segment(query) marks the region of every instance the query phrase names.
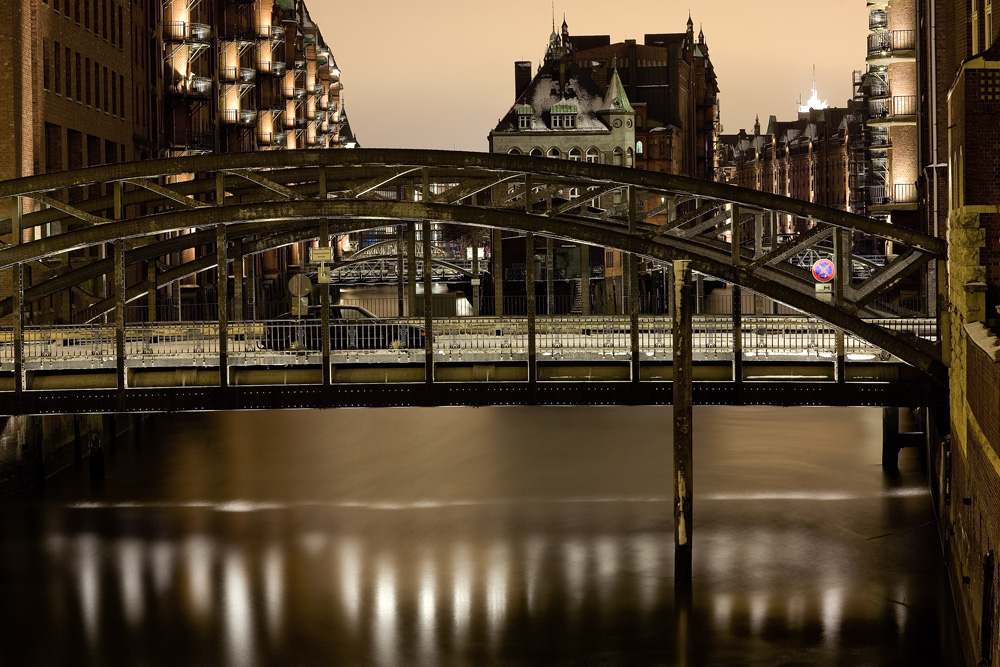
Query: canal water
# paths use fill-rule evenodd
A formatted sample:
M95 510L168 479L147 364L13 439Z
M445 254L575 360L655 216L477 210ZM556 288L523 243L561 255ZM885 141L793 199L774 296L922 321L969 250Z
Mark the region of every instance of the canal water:
M99 485L90 480L86 463L51 478L43 490L0 499L0 664L69 666L470 665L589 665L946 666L963 664L929 496L916 449L902 452L900 475L886 478L880 466L881 412L875 409L695 408L694 583L688 596L673 583L671 408L538 408L514 407L258 412L153 417L107 454L107 476Z

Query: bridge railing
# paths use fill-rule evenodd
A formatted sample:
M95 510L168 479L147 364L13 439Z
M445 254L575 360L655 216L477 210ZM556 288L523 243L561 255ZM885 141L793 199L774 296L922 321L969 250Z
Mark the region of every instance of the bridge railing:
M631 361L632 342L630 317L617 315L589 316L538 316L535 320L535 347L538 360ZM318 319L229 322L226 341L229 366L288 366L322 363L322 327ZM433 319L433 363L468 360L495 361L526 361L529 353L527 317L449 317ZM183 366L217 366L220 358L220 341L217 321L126 325L125 334L125 366L130 367ZM115 368L116 338L113 325L28 326L24 328L23 361L26 370ZM332 324L330 334L331 360L335 362L424 364L426 360L424 322L423 318ZM831 359L837 355L838 329L815 318L787 316L743 316L742 321L742 349L745 358ZM733 359L734 335L731 316L696 316L692 336L694 354L700 360ZM639 361L670 360L673 354L672 319L664 316L643 316L638 319ZM867 322L899 334L936 342L938 336L936 320L924 319L880 319ZM850 360L890 359L889 355L861 338L845 333L844 349ZM0 330L0 366L9 371L15 362L11 330Z

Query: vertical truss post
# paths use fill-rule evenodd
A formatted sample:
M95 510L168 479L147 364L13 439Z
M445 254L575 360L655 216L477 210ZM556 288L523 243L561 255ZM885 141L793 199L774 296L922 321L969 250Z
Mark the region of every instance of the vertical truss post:
M493 229L493 245L492 250L494 294L494 315L498 318L502 318L504 314L503 299L504 301L504 283L502 236L502 229Z
M554 303L555 299L554 280L555 267L554 256L554 242L551 236L547 236L545 240L546 244L546 314L552 317L555 313L555 308Z
M740 405L741 384L743 380L743 348L742 325L742 288L734 282L732 286L732 304L731 308L732 316L733 344L733 377L736 387L737 396L736 401ZM741 245L741 227L740 223L741 211L738 205L732 203L731 242L731 260L734 268L738 269L741 263L740 249Z
M331 383L331 365L330 361L331 351L330 310L331 301L330 288L330 283L320 283L321 313L321 342L322 364L322 382L324 387L328 387ZM325 218L320 221L320 246L326 248L330 247L329 221ZM325 178L322 185L325 187Z
M537 353L536 346L536 302L535 285L536 279L534 258L535 242L533 233L527 232L525 236L526 274L525 282L526 292L527 336L528 358L528 377L529 383L535 383L537 379L536 357Z
M845 303L846 291L851 282L853 269L851 239L851 233L838 227L834 233L835 264L836 268L835 279L835 304L838 309L842 309ZM843 329L836 328L836 379L838 383L846 382L845 347L845 337Z
M397 225L397 246L396 259L397 287L397 316L401 318L406 316L406 288L405 273L404 248L406 244L406 225Z
M473 275L471 283L473 292L472 297L473 315L477 317L480 313L480 289L479 252L477 235L474 233L472 247L472 273Z
M246 320L255 321L257 316L256 309L256 305L257 283L256 279L257 271L257 259L256 255L250 255L249 267L248 284L250 288L248 294Z
M125 346L125 263L124 240L120 238L113 242L115 310L115 347L117 388L118 396L118 412L124 412L124 401L127 382L125 364L126 353ZM116 190L121 186L117 181L114 185Z
M632 382L637 384L640 380L640 346L639 323L639 301L638 256L634 253L628 253L628 281L630 328L630 373ZM635 186L629 186L627 191L628 199L628 232L631 237L635 235L637 230L637 196Z
M433 314L432 244L431 233L431 224L429 220L423 220L422 225L423 261L424 315L426 341L425 372L425 382L431 384L434 380L434 369ZM422 171L422 192L423 200L427 201L430 197L429 172L425 167Z
M118 396L118 412L125 412L125 393L127 386L127 380L125 366L125 295L125 256L124 241L121 237L113 241L115 312L115 328L116 372ZM120 221L124 218L123 196L124 184L120 181L115 181L112 186L113 202L113 218Z
M416 316L416 286L417 282L416 273L415 242L416 226L414 222L407 222L406 225L406 259L408 299L407 308L410 317ZM407 180L406 192L408 201L416 201L416 193L413 178Z
M588 245L580 244L579 248L581 263L581 315L588 316L591 314L591 278L590 250Z
M217 282L219 352L219 385L224 391L228 386L228 272L226 232L225 224L217 224L216 229Z
M525 237L525 262L526 274L525 278L526 298L527 332L528 362L528 382L533 385L537 380L536 355L536 334L535 271L534 262L535 244L533 232L526 232ZM524 206L526 213L531 214L533 206L533 187L531 175L525 174Z
M692 543L693 453L692 444L693 408L691 274L688 260L673 261L674 310L673 315L673 411L674 477L673 482L674 502L675 566L675 580L679 582L690 582L692 578Z
M24 338L23 331L23 300L24 296L23 271L22 263L17 262L12 267L13 309L13 327L15 391L16 412L21 413L24 386L23 349ZM12 235L11 244L20 245L22 241L22 197L17 196L13 198L12 225Z
M330 316L330 283L320 283L321 313L321 328L322 382L324 389L331 384L331 375L330 352L331 347ZM320 166L318 173L318 197L322 202L328 198L327 183L327 170L325 166ZM321 218L320 225L319 246L325 248L331 248L331 240L328 218Z
M233 265L233 272L234 276L233 285L233 321L244 321L244 263L243 244L241 239L234 242Z
M147 320L150 324L156 322L158 318L157 307L157 272L156 259L151 259L146 264L146 279L149 286L147 293L147 312L148 310Z

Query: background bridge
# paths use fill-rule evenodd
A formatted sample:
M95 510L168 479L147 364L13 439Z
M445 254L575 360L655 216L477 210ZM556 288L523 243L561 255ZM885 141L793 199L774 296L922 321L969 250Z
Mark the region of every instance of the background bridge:
M362 405L524 403L670 403L673 382L672 319L663 315L677 308L666 264L685 259L693 270L733 286L732 308L724 318L696 318L692 336L697 402L915 405L941 401L943 373L937 322L903 310L896 288L920 271L934 271L945 255L942 241L837 210L712 182L596 164L504 155L431 151L351 150L211 155L99 167L0 182L0 197L14 202L0 232L12 231L13 244L0 250L0 267L13 273L12 295L0 302L0 313L11 315L0 354L0 399L12 413ZM334 241L371 230L390 237L395 251L376 257L382 268L394 260L398 310L390 321L346 323L330 315L330 290L314 289L303 297L317 306L297 320L272 321L256 312L259 277L250 258L292 246L305 265L307 247L329 248L330 263L301 271L344 273L370 259ZM621 303L598 314L587 297L575 316L555 312L553 244L580 247L580 274L590 290L592 246L621 254ZM199 275L214 288L215 301L196 322L158 319L157 295ZM434 317L433 283L447 272L466 275L473 317ZM418 329L422 348L362 349L344 342L354 332ZM523 311L505 310L504 249L521 238ZM104 285L80 310L46 321L42 306L86 284ZM802 257L834 259L838 269L831 292L819 294ZM798 235L779 235L780 215L809 219L811 229ZM275 349L273 331L287 329L310 344L301 349ZM422 262L450 245L468 248L466 260ZM743 288L769 300L754 299L753 317L744 313ZM640 300L640 275L663 288ZM91 325L69 324L84 312ZM870 248L893 248L873 259ZM545 293L535 295L541 269ZM543 263L532 261L542 241Z

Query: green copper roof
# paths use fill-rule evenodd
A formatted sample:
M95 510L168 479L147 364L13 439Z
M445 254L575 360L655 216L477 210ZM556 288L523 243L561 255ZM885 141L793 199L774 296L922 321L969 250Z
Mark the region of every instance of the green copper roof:
M630 103L618 73L617 68L615 68L605 96L602 111L616 111L621 112L634 113L634 109Z
M578 108L576 104L566 103L568 104L556 104L552 105L551 109L551 113L556 114L574 114L578 113Z
M519 115L533 115L533 110L530 105L517 105L517 109L516 113Z

